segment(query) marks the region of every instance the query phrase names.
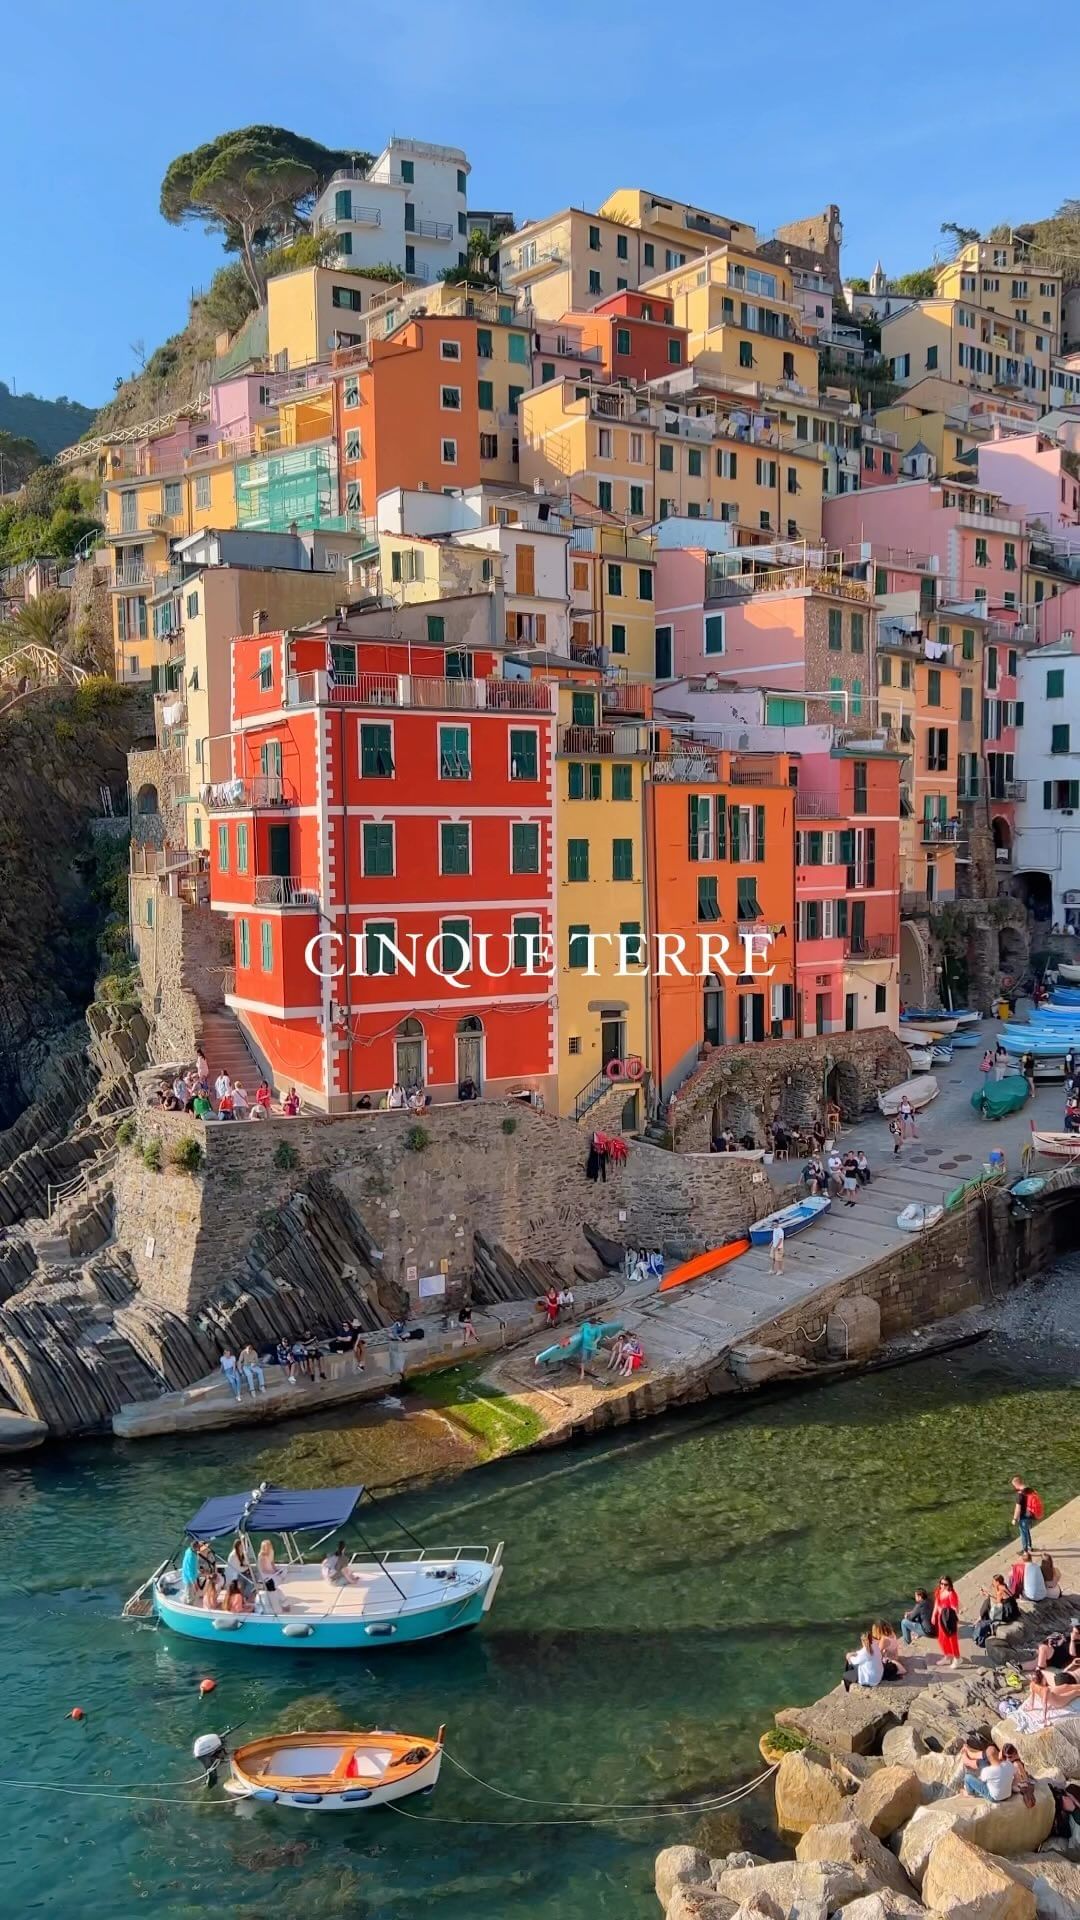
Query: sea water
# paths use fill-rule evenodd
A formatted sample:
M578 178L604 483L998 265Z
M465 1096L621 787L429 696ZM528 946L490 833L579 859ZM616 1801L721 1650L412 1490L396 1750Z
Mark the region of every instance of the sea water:
M771 1798L765 1790L723 1813L677 1812L680 1803L719 1797L760 1770L756 1740L778 1706L809 1701L831 1685L861 1626L910 1602L911 1587L964 1571L1009 1538L1010 1476L1021 1470L1053 1506L1080 1486L1080 1405L1067 1371L1033 1385L1026 1359L1004 1342L758 1407L734 1420L713 1406L573 1450L500 1463L393 1502L404 1521L434 1544L505 1541L506 1572L493 1612L479 1630L424 1650L336 1656L244 1651L228 1641L203 1648L119 1615L126 1596L176 1544L185 1521L208 1494L253 1486L265 1477L307 1485L364 1473L364 1433L350 1424L59 1448L0 1467L0 1684L4 1735L0 1765L0 1880L7 1914L194 1920L216 1910L242 1920L302 1912L360 1920L535 1920L653 1920L652 1860L661 1845L697 1838L715 1853L743 1843L769 1850ZM435 1796L397 1811L323 1817L235 1803L190 1785L194 1736L240 1722L243 1738L305 1726L390 1726L430 1737L445 1721L449 1753L506 1799L445 1764ZM648 1818L604 1817L596 1806L645 1802Z

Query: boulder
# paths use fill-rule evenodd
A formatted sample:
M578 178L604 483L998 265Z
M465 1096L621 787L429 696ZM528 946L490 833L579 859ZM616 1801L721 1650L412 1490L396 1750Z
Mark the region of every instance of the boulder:
M920 1784L923 1802L930 1802L957 1793L962 1785L963 1773L963 1764L958 1754L927 1753L915 1761L913 1769Z
M1036 1776L1050 1776L1063 1779L1075 1778L1080 1768L1080 1718L1074 1723L1056 1722L1033 1733L1017 1732L1013 1723L1006 1720L998 1722L993 1729L993 1738L999 1745L1008 1740L1015 1745L1029 1771Z
M767 1864L765 1857L746 1850L736 1850L722 1857L710 1859L710 1880L718 1881L720 1874L728 1868L746 1867Z
M787 1920L786 1912L772 1896L766 1892L760 1892L752 1897L746 1904L735 1910L734 1920Z
M925 1911L920 1901L909 1895L896 1893L890 1889L883 1889L853 1901L844 1908L844 1920L924 1920Z
M661 1907L667 1909L677 1883L707 1884L711 1877L710 1860L703 1850L687 1845L675 1845L663 1849L656 1857L654 1872L655 1891Z
M802 1862L784 1861L746 1869L728 1869L720 1876L719 1893L744 1906L758 1893L767 1892L787 1911L805 1908L812 1912L816 1904L824 1905L830 1913L865 1894L876 1890L868 1870L835 1862L813 1861Z
M737 1910L736 1902L720 1894L709 1886L684 1882L677 1882L666 1910L666 1920L732 1920Z
M4 1406L0 1411L0 1454L13 1454L34 1449L42 1444L48 1435L48 1427L42 1420Z
M834 1824L814 1827L803 1835L796 1848L796 1860L801 1863L811 1861L841 1863L868 1872L871 1887L886 1887L898 1893L912 1894L914 1890L893 1854L858 1819L846 1818Z
M1038 1920L1076 1920L1080 1912L1080 1864L1056 1854L1041 1853L1020 1856L1003 1863L1014 1877L1033 1892Z
M884 1761L878 1756L864 1755L851 1753L842 1755L834 1754L829 1756L829 1767L845 1793L852 1793L870 1776L884 1767Z
M775 1715L777 1725L793 1727L802 1732L818 1746L836 1754L870 1754L879 1750L884 1732L902 1721L915 1695L914 1689L889 1684L873 1689L853 1688L847 1693L840 1686L810 1706L782 1710Z
M913 1767L916 1760L927 1753L926 1743L916 1728L906 1722L900 1726L889 1728L883 1736L881 1751L886 1765Z
M850 1809L852 1817L861 1822L879 1839L887 1838L908 1820L922 1801L922 1789L917 1775L911 1767L885 1766L862 1783L855 1793Z
M903 1868L915 1885L921 1886L933 1846L946 1832L955 1832L987 1852L1010 1856L1035 1850L1050 1833L1054 1822L1054 1800L1046 1783L1036 1783L1034 1806L1028 1809L1020 1795L1013 1795L1007 1802L995 1803L962 1794L947 1797L917 1809L899 1837L898 1857Z
M949 1920L1036 1920L1036 1905L1034 1893L983 1850L956 1832L945 1832L935 1843L928 1861L922 1887L924 1902Z
M807 1752L785 1754L778 1768L774 1782L777 1824L784 1831L801 1835L814 1826L841 1819L845 1805L845 1793L827 1765Z

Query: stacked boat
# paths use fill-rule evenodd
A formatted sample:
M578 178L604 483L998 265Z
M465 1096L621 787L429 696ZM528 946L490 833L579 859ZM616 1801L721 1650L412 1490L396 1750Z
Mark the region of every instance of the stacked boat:
M977 1044L966 1032L978 1024L978 1012L966 1009L925 1009L907 1008L900 1014L899 1035L908 1052L913 1073L920 1074L951 1062L954 1045L963 1034L969 1044Z
M1058 987L1048 1002L1033 1008L1026 1022L1010 1021L1002 1030L998 1044L1012 1059L1031 1055L1038 1077L1057 1077L1064 1073L1065 1056L1071 1050L1080 1055L1080 989L1073 987Z

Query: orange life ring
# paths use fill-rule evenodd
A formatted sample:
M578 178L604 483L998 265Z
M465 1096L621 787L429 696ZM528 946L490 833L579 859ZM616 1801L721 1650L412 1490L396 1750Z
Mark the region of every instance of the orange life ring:
M605 1070L607 1077L613 1081L625 1078L625 1068L624 1063L620 1058L610 1060Z
M635 1081L641 1078L643 1073L643 1066L640 1057L635 1055L628 1055L623 1064L626 1078Z

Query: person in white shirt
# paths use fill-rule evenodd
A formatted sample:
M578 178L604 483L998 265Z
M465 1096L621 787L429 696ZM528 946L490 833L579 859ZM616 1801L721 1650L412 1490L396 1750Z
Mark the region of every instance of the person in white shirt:
M230 1347L221 1355L220 1366L226 1380L238 1401L242 1395L242 1383L235 1354Z
M842 1680L845 1691L849 1691L852 1685L863 1687L876 1687L882 1683L884 1676L884 1661L879 1647L869 1632L863 1632L859 1648L846 1656L845 1670Z
M977 1776L969 1770L964 1771L964 1792L968 1795L995 1802L1004 1802L1012 1796L1015 1778L1015 1769L1012 1762L1003 1758L1001 1751L996 1745L989 1745L986 1750L986 1763L981 1767Z
M322 1578L329 1584L346 1584L356 1585L360 1584L356 1575L350 1570L348 1552L344 1541L340 1541L337 1547L324 1558L321 1567Z
M239 1118L245 1118L249 1106L249 1098L246 1090L240 1082L235 1082L232 1088L234 1111Z
M1022 1590L1024 1598L1033 1602L1040 1602L1047 1598L1046 1585L1040 1562L1036 1560L1030 1552L1024 1551L1019 1558L1023 1566L1023 1579Z
M219 1106L222 1099L231 1092L231 1079L223 1069L215 1083L215 1091Z
M770 1272L779 1274L784 1271L784 1262L785 1233L782 1225L778 1222L773 1226L770 1245Z

